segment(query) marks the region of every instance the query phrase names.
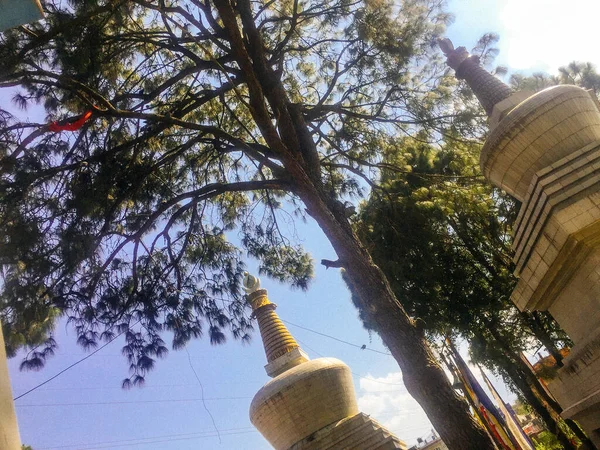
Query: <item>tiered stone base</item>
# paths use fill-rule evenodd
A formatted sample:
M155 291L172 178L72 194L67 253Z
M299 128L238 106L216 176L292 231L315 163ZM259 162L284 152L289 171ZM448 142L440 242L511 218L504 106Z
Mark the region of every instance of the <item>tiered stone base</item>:
M406 450L407 447L404 442L400 440L369 416L363 413L359 413L352 417L341 420L322 429L316 432L290 447L290 450L388 450L399 449Z
M581 319L585 318L585 323L595 316L597 302L584 316L574 317L575 311L552 311L565 289L572 281L586 275L575 285L584 290L563 299L570 303L583 292L589 292L594 284L590 272L585 270L586 260L600 243L600 141L596 141L541 170L535 174L517 220L513 248L515 252L516 273L521 278L511 298L520 309L535 310L551 309L554 316L560 318L560 323L574 341L579 340ZM582 311L585 306L578 297L576 310Z
M521 310L547 310L556 318L575 344L558 375L548 386L564 410L561 416L579 421L595 444L600 447L600 141L595 141L540 170L534 175L517 220L513 245L515 253L516 273L520 278L511 298Z

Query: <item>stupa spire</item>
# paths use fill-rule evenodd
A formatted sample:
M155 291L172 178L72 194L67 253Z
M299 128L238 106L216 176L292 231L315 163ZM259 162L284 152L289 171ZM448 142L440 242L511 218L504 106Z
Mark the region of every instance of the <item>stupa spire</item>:
M264 368L270 377L274 377L310 359L301 348L281 320L275 310L277 306L268 299L267 290L260 287L260 279L245 271L244 278L244 288L249 303L257 320L268 363Z
M455 72L457 79L464 79L471 88L488 115L491 116L494 106L511 96L512 92L511 88L482 67L478 56L470 55L465 47L454 48L453 44L448 38L438 40L440 48L447 58L447 63Z

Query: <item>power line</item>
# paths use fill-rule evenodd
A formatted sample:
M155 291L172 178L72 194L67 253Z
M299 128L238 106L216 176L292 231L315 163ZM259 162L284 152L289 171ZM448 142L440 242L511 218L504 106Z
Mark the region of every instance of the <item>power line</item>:
M53 376L13 399L15 401L34 391L48 383L72 368L94 355L124 334L127 330L124 331L115 336L109 341L92 352L59 372ZM285 323L316 334L351 346L357 348L388 356L392 356L390 353L384 352L364 346L358 345L312 329L285 320L281 320ZM197 380L200 381L191 363L189 352L188 353L188 359L193 370ZM135 326L139 321L132 325ZM369 379L364 377L362 378Z
M400 386L406 386L402 383L393 383L385 382L371 378L366 377L362 375L351 371L351 372L354 376L359 378L362 379L374 382L387 385ZM330 358L323 355L296 338L297 341L304 347L313 352L318 356L325 359Z
M123 444L127 442L142 441L171 438L188 437L213 437L214 430L208 430L204 431L200 431L191 433L183 433L136 438L115 440L90 443L71 444L39 448L39 450L50 450L65 449L77 447L82 447L112 444ZM222 430L223 434L234 434L230 432L242 432L257 431L252 427L237 427L239 428L234 428ZM137 445L135 442L128 445ZM198 435L209 435L207 436L196 436ZM142 445L144 442L140 442Z
M216 433L211 435L208 435L196 437L179 438L162 440L158 440L143 442L132 444L131 443L125 444L120 444L98 447L88 447L81 450L92 450L107 449L117 447L128 447L132 445L143 445L159 443L164 443L178 441L192 440L205 439L211 437L217 437ZM255 430L253 431L244 431L227 433L226 435L235 435L255 433L259 432Z
M251 399L254 397L248 396L241 396L237 397L224 397L202 398L175 399L153 400L144 400L122 401L94 402L63 403L53 403L31 404L14 405L17 407L42 407L65 406L69 406L108 405L134 404L153 403L166 403L189 402L202 402L206 400L214 401L225 400L232 400Z
M41 389L41 392L64 391L72 391L95 390L123 390L122 386L98 386L94 387L88 386L86 387L75 387L53 388L49 388ZM177 384L156 384L144 383L142 387L144 391L145 389L164 388L187 387L197 386L197 383ZM211 383L215 385L227 385L234 384L239 385L238 381L219 381ZM248 380L244 383L249 384L255 383L258 384L264 384L264 380Z
M99 445L97 444L81 444L77 446L82 450L91 450L106 449L118 447L128 447L134 445L143 445L179 441L205 439L212 437L217 437L216 433L212 434L207 434L200 436L185 437L154 440L149 440L145 442L116 441L114 444L99 446L89 447L85 445ZM259 432L256 430L249 430L247 431L242 431L223 433L226 436L255 433ZM65 448L71 448L75 446L70 446L66 447L49 447L41 448L38 450L45 450ZM126 443L118 443L120 442L128 442ZM85 447L80 447L82 445Z
M330 335L314 330L308 328L300 325L295 324L285 320L280 319L285 323L293 326L316 334L351 346L363 350L367 350L376 353L388 356L392 356L391 353L381 351L367 347L363 345L358 345Z
M39 384L35 386L29 390L18 396L12 400L15 401L36 390L42 386L57 378L59 376L92 356L110 344L115 340L121 336L130 329L130 327L123 331L95 350L89 354L59 372L50 378ZM132 325L135 326L139 321Z
M106 386L104 387L77 387L55 388L50 388L42 389L41 392L64 391L69 391L76 390L74 391L91 390L123 390L122 386ZM196 382L192 384L160 384L154 385L144 384L143 389L159 388L170 387L186 387L197 386Z

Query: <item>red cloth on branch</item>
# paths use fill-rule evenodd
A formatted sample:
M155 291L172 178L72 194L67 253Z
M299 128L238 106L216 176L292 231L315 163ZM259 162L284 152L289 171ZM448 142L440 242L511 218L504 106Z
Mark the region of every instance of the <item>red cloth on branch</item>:
M61 125L56 122L52 122L49 126L49 131L55 132L66 131L75 131L81 128L84 124L92 115L92 111L87 111L78 119L73 122Z

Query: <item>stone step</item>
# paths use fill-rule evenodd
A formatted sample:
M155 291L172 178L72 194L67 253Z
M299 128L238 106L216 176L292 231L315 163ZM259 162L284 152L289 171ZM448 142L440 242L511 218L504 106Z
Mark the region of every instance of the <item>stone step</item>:
M331 446L326 448L333 450L356 450L364 448L360 443L371 437L377 429L372 423L368 421L353 429L351 433L347 434L343 439L337 439Z
M403 442L396 438L390 436L380 443L375 446L368 450L407 450L407 446Z
M378 429L377 436L378 434L378 439L372 442L372 445L367 445L368 443L361 447L361 450L378 450L399 449L406 450L407 448L406 444L391 433L387 429L373 419L373 422Z
M389 434L382 429L374 426L372 432L361 440L356 440L354 448L364 450L371 448L378 448L377 446L387 439Z
M368 416L361 414L359 414L346 421L335 429L335 433L330 433L330 438L333 434L335 437L335 441L331 441L331 445L339 445L340 442L342 442L349 437L355 435L357 432L357 430L362 430L364 427L369 425ZM320 450L320 448L315 447L315 449Z
M352 417L342 420L323 429L314 434L312 441L303 441L292 446L291 450L321 450L327 448L331 448L330 446L354 433L356 429L368 421L368 416L360 413Z
M331 425L319 431L309 438L292 446L290 450L406 450L406 445L377 422L364 413L360 413L352 417Z

